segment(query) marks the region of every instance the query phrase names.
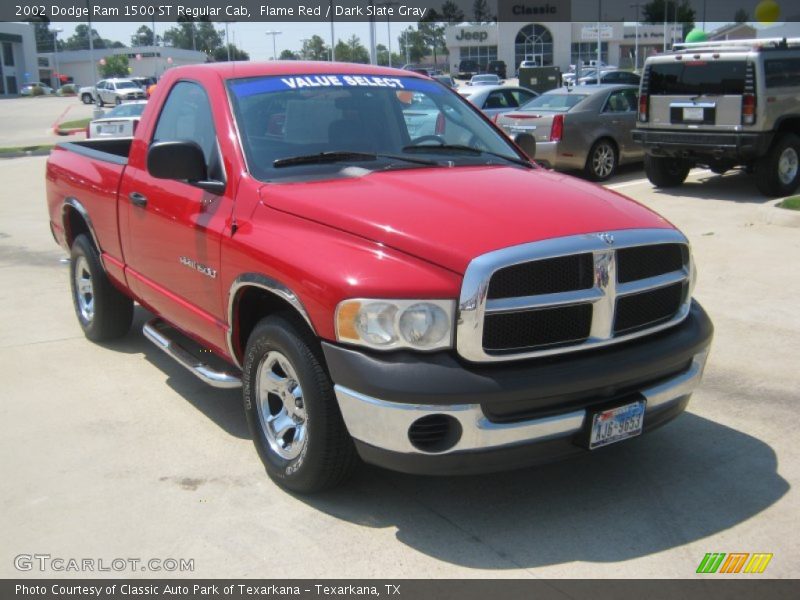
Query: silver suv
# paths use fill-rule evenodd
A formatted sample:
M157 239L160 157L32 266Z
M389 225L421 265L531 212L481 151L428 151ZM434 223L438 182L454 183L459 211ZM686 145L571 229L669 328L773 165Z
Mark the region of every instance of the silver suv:
M736 166L742 166L755 175L758 189L766 196L790 195L800 183L800 39L760 39L676 44L673 52L647 58L641 82L637 127L632 136L646 148L645 169L650 182L659 187L682 185L691 167L703 165L720 174Z
M138 100L142 100L146 98L144 90L132 80L115 78L102 80L96 84L94 92L94 97L98 106L103 106L105 103L118 105L125 101Z

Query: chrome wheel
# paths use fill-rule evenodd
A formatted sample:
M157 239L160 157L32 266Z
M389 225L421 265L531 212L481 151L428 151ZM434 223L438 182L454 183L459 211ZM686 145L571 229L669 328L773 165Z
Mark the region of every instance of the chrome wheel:
M89 265L85 257L79 256L75 265L74 274L75 292L77 300L78 308L83 319L87 322L91 322L94 316L95 309L94 306L94 290L91 273L89 269Z
M798 172L798 154L794 147L786 147L780 155L778 162L778 175L779 179L783 185L789 185L796 179Z
M592 168L596 177L600 179L604 179L610 176L614 169L615 163L615 153L613 148L607 143L602 143L597 145L592 156Z
M302 390L294 368L286 357L278 351L269 351L257 369L257 409L262 428L270 448L283 459L290 460L297 458L303 450L307 441L307 417Z

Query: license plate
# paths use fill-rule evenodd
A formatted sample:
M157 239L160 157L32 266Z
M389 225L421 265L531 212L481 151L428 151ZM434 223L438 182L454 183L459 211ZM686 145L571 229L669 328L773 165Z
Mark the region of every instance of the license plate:
M611 444L632 437L642 434L645 408L645 400L639 400L622 406L594 413L590 437L589 448L593 449Z
M688 121L704 121L704 109L701 107L683 107L683 120Z

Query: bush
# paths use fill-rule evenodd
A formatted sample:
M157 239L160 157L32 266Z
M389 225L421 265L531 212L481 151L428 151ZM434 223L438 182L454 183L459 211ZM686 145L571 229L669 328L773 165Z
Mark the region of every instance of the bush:
M65 84L57 91L58 95L67 96L72 96L76 95L78 90L76 84Z
M44 89L40 86L36 85L38 86L33 86L31 89L31 96L41 96L45 94Z

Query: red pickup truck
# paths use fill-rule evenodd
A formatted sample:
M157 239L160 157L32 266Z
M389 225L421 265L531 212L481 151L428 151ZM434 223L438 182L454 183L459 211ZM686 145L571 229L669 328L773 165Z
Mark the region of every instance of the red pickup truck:
M695 272L687 239L666 220L637 203L598 186L536 167L519 147L459 95L432 80L410 72L355 64L277 62L189 66L168 70L148 104L133 138L61 143L50 155L46 172L51 231L70 255L72 294L78 320L89 340L107 340L127 334L136 301L155 316L143 329L147 337L201 379L217 387L240 387L254 443L269 475L288 489L309 493L339 483L361 460L404 472L438 474L508 469L603 447L660 426L682 412L701 377L712 336L711 321L692 296Z

